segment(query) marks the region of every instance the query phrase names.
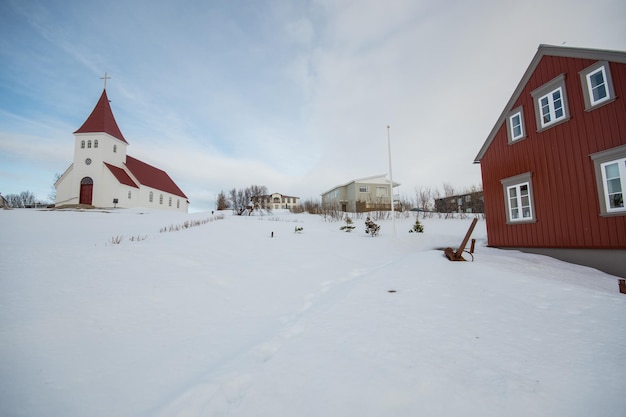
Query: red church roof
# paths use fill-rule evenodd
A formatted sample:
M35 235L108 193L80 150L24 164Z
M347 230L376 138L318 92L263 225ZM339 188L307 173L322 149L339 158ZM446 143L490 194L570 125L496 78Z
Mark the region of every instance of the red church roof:
M130 177L123 169L104 162L105 165L121 184L127 185L132 187L139 188L136 184Z
M182 197L186 199L188 198L169 176L166 172L139 160L127 155L126 160L126 166L129 170L140 183L140 184Z
M95 107L90 115L80 128L75 133L97 133L104 132L126 143L128 143L123 136L116 122L112 112L106 92L104 89L103 92Z

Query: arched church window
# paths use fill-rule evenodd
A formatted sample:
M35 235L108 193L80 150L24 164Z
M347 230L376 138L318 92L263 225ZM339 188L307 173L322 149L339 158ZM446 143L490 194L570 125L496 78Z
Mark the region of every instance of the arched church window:
M153 200L153 193L154 192L150 191L149 196L149 202L151 202L152 204Z
M128 191L128 199L131 199L131 191Z
M177 208L180 208L180 201L181 200L177 199Z
M94 148L98 148L98 140L96 140L98 139L94 140Z
M163 194L160 194L159 203L159 204L163 204Z
M116 153L117 149L117 145L113 145L113 152Z
M87 148L89 148L89 150L92 146L92 144L91 140L88 140L87 144Z
M88 177L84 177L81 181L80 185L93 185L93 181L92 178Z
M85 142L83 139L81 142L81 149L84 149L85 147Z
M172 198L170 195L168 204L171 208L172 204Z

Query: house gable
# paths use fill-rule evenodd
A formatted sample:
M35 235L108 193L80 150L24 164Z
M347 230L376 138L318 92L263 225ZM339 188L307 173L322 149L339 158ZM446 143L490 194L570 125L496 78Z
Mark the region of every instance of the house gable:
M587 61L591 64L596 61L607 61L617 63L626 64L626 52L607 50L565 47L546 45L543 44L539 46L538 50L506 105L477 155L474 159L474 163L479 163L507 119L507 115L515 108L519 106L520 98L524 92L528 93L545 84L550 80L545 76L540 75L536 71L544 57L550 57L556 61L564 61L568 59L578 59ZM526 125L527 129L532 129L534 125Z
M535 56L473 162L481 164L489 246L517 248L626 249L626 212L622 210L612 211L601 207L603 181L599 179L601 163L605 163L605 156L624 158L625 153L614 153L626 146L626 52L557 47L541 45ZM589 74L595 74L602 70L602 91L592 99L593 92L588 84ZM517 120L512 117L520 114L525 132L516 140L511 140Z

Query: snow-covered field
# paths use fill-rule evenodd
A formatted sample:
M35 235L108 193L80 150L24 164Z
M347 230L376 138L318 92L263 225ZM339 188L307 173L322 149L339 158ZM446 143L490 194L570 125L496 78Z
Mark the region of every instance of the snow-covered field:
M208 213L183 214L140 210L86 211L0 210L0 416L120 417L125 416L299 416L323 417L370 416L615 416L626 416L626 296L618 292L617 277L542 256L486 248L485 222L479 221L473 236L478 239L474 262L449 262L437 248L458 246L472 220L424 219L425 234L408 233L415 218L397 219L395 239L391 220L381 222L381 234L373 239L364 233L363 219L357 219L352 234L338 230L342 223L325 221L318 215L278 213L261 217L236 217L227 212L220 221ZM208 222L177 231L159 232L197 219Z

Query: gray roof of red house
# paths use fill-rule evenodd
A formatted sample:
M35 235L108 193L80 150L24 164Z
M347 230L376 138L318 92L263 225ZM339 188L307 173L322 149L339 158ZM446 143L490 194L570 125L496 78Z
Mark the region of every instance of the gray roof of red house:
M127 155L125 164L128 169L133 175L142 185L157 189L162 191L182 197L186 199L188 198L169 176L166 172L137 159Z
M90 115L80 128L75 133L99 133L104 132L126 143L128 143L123 136L117 124L112 112L106 92L104 89L103 92L95 107Z
M139 188L136 183L132 180L125 170L123 169L104 162L105 165L121 184L134 187Z

